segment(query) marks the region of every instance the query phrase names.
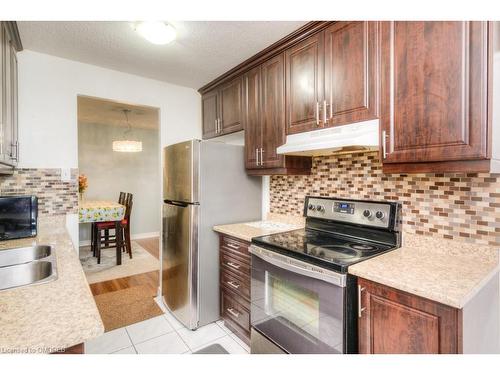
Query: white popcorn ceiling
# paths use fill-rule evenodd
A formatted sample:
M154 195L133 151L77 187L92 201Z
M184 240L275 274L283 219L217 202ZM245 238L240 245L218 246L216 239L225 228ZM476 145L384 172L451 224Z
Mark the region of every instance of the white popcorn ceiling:
M169 22L177 29L177 40L170 44L160 46L149 43L133 30L133 22L117 21L94 21L90 22L74 21L19 21L18 25L23 46L26 49L163 81L197 89L238 64L305 24L303 21L239 21Z

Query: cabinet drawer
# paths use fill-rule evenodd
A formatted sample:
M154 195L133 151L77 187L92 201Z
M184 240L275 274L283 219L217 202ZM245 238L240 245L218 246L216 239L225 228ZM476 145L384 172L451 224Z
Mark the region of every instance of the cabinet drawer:
M245 305L239 302L237 297L232 293L228 292L225 288L221 288L221 313L224 319L227 319L235 323L246 331L250 331L250 315L248 310Z
M248 250L250 243L245 242L231 237L221 236L221 248L226 251L240 257L244 260L248 260L250 263L250 255Z
M246 278L250 277L250 264L246 262L242 261L242 260L224 252L221 252L220 255L221 267L222 265L221 272L225 268L230 270L242 278Z
M250 282L249 278L243 278L226 269L221 269L221 275L220 279L221 287L224 287L243 297L248 300L250 300Z

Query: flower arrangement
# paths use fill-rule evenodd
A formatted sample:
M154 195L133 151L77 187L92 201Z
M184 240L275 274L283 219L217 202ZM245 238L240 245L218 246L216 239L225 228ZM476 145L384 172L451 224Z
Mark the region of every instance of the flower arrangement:
M84 174L80 174L78 179L79 187L78 189L80 194L83 194L88 187L88 182L87 178Z

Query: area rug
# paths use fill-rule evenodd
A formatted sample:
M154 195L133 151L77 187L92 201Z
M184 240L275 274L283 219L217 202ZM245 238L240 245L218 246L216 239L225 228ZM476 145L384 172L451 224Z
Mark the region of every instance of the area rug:
M150 288L144 285L133 287L117 291L94 296L95 301L103 322L104 326L106 332L158 316L163 314L163 312L154 300L155 297Z
M97 264L97 258L93 256L89 246L81 247L79 257L86 277L89 284L110 280L153 271L159 270L159 260L152 255L135 241L131 241L133 258L130 260L128 253L122 253L122 265L116 266L116 251L114 248L101 250L101 264Z

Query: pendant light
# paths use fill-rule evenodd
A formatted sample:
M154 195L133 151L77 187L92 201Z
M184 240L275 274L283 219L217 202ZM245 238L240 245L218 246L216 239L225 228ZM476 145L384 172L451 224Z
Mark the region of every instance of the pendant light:
M132 110L126 109L122 109L125 116L127 125L127 130L125 131L123 136L124 140L113 141L112 145L113 151L118 152L142 152L142 141L127 140L127 134L131 133L132 128L129 122L128 115Z

